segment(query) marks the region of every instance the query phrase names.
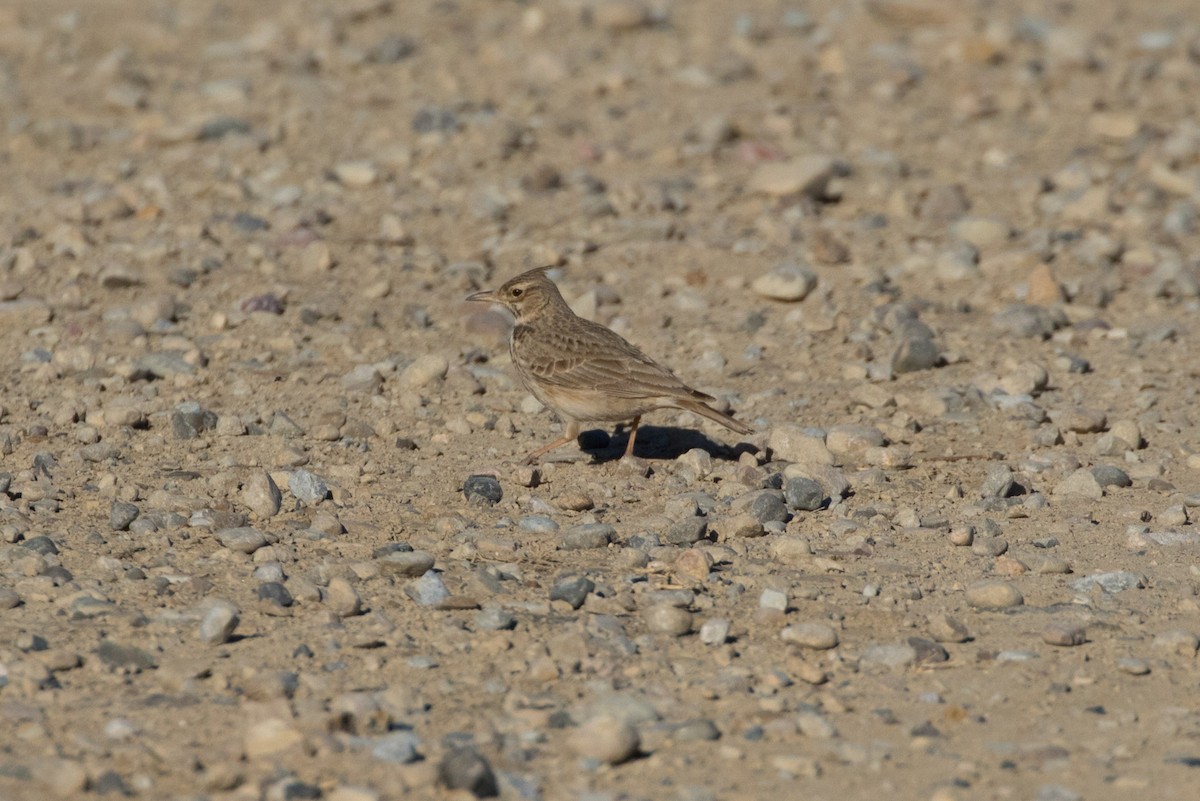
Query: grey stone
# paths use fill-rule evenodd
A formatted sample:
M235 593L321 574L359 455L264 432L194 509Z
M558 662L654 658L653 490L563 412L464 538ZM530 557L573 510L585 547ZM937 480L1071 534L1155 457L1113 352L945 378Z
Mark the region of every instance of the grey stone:
M119 501L114 501L110 510L110 528L114 531L122 531L127 530L132 522L137 518L140 513L139 507L131 503Z
M450 594L439 574L432 570L429 570L419 578L407 584L404 591L416 604L424 606L436 606L449 598Z
M1132 486L1132 481L1127 473L1123 470L1117 467L1109 465L1096 465L1091 471L1097 483L1102 487L1108 487L1113 486L1121 488L1126 488Z
M420 748L420 740L414 732L401 730L388 733L373 739L373 744L370 751L372 757L381 761L396 764L410 764L421 759Z
M502 499L503 493L499 480L491 476L483 475L471 475L465 481L463 487L463 493L469 503L483 505L494 505Z
M1094 587L1098 587L1109 593L1116 593L1132 589L1143 588L1146 584L1141 576L1127 571L1115 571L1094 574L1072 581L1069 586L1077 592L1090 592Z
M422 576L434 566L436 559L434 555L428 552L419 550L398 550L385 553L376 560L383 575L396 575L404 577L415 577Z
M794 477L787 480L784 486L784 497L787 505L794 509L804 511L815 511L821 508L825 501L825 494L821 485L815 480L805 477Z
M177 405L171 416L172 431L177 439L192 439L198 437L201 433L216 428L218 420L217 414L202 408L198 402L190 401Z
M581 607L589 594L594 590L595 584L588 578L581 576L566 576L557 580L550 589L549 597L551 601L560 600L569 604L572 608L577 609Z
M707 518L701 517L689 517L674 523L670 526L665 535L666 542L673 545L688 546L704 539L707 535L708 523Z
M891 366L894 373L901 374L921 371L935 367L938 363L940 356L939 348L933 340L922 337L909 336L903 339L897 347L892 356Z
M490 763L474 748L465 747L452 750L443 758L438 767L438 782L451 790L465 790L477 798L490 798L499 796L499 788L497 780Z
M307 504L319 503L329 496L329 489L327 483L320 477L306 470L300 469L291 473L288 482L288 487L291 493L299 500Z
M239 553L250 554L268 544L265 535L260 531L251 527L217 529L214 535L222 546Z
M240 621L240 613L236 605L227 601L215 601L203 615L198 633L200 640L206 644L217 645L228 642Z
M617 533L613 526L603 523L578 524L569 528L564 532L561 543L561 547L566 550L577 550L603 548L608 546L614 539Z
M513 613L496 606L486 606L475 615L474 621L477 628L482 630L497 631L510 630L516 627L517 621Z

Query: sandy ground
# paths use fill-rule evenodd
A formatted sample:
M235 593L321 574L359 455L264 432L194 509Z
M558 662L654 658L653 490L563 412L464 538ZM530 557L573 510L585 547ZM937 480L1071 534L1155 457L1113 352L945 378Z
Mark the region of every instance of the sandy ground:
M861 1L411 0L208 2L9 0L0 7L0 372L0 798L309 799L353 801L450 796L590 800L913 799L1194 799L1200 767L1200 532L1197 317L1200 282L1200 13L1194 3ZM545 264L577 312L614 328L758 429L746 439L683 412L649 417L633 463L619 460L625 432L589 433L530 469L522 456L558 435L559 423L520 387L506 353L508 319L462 298Z

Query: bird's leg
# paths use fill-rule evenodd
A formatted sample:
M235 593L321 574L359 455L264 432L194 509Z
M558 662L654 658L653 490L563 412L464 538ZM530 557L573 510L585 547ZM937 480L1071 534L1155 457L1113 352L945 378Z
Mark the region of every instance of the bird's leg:
M563 436L536 450L529 454L525 459L526 464L536 464L539 458L552 450L569 443L577 439L580 427L579 423L575 421L567 421Z
M640 415L633 418L630 428L629 436L626 449L623 457L633 457L634 453L634 446L640 420Z

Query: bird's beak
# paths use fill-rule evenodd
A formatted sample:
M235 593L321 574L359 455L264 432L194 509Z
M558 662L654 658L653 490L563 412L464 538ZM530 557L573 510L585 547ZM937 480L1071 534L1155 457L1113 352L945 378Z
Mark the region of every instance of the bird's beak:
M476 292L466 297L465 300L469 302L494 302L493 292L490 290L485 290Z

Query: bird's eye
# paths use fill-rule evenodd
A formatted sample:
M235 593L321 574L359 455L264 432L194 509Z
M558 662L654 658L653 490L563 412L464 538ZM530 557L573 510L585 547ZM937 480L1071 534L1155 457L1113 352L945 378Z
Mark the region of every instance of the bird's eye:
M520 297L524 294L524 290L518 287L512 289L510 293L513 297Z

